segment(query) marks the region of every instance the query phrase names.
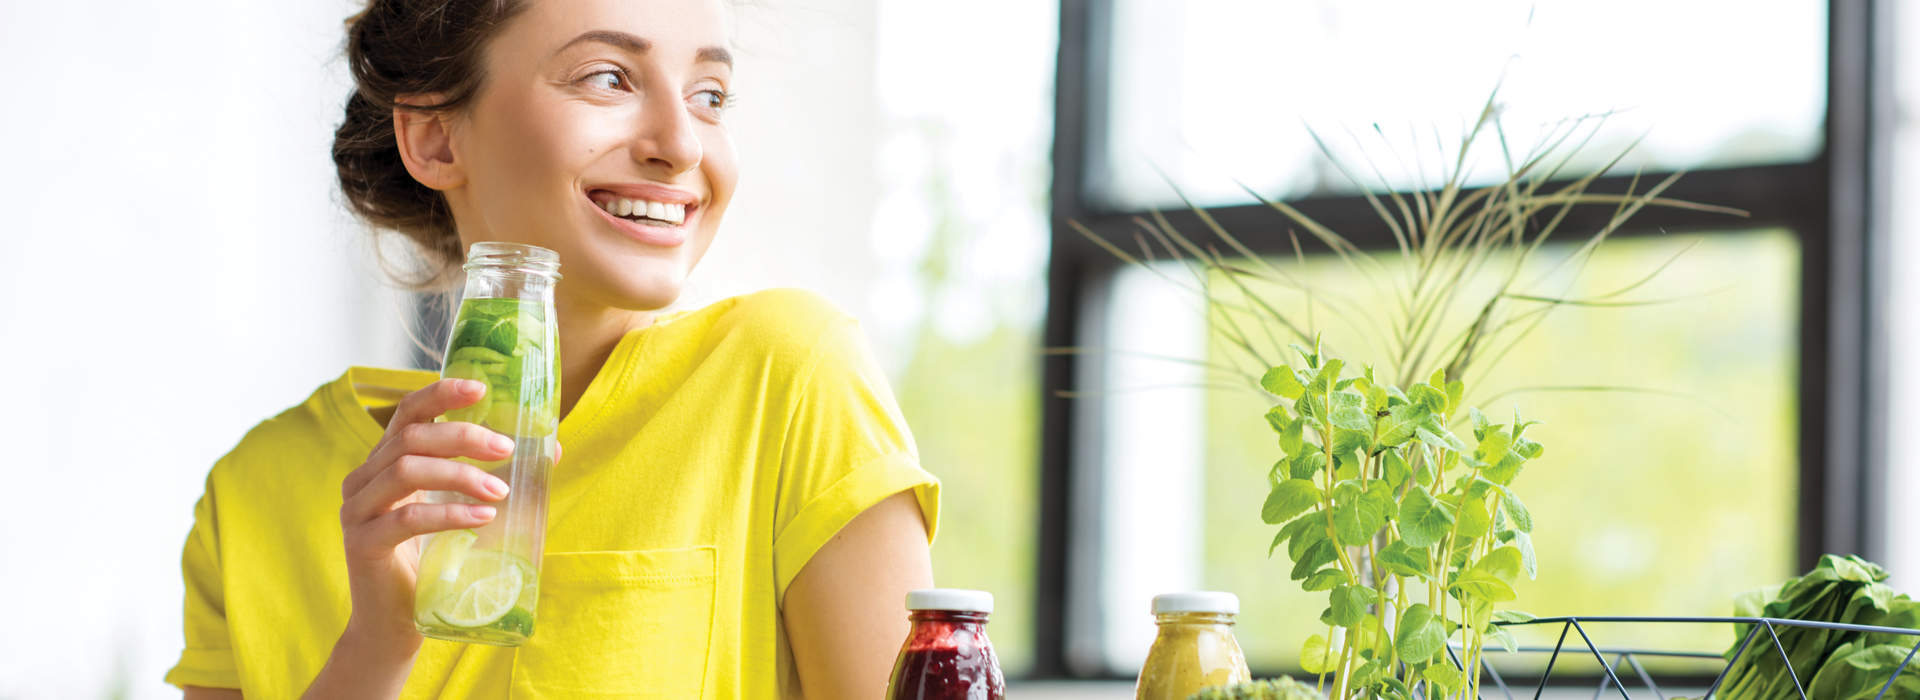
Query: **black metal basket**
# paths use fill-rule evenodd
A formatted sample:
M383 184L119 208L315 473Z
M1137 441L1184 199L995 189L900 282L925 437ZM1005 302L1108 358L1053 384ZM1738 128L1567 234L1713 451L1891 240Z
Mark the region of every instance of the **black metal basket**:
M1657 617L1598 616L1540 618L1524 622L1496 623L1505 626L1563 625L1558 641L1553 647L1519 647L1518 653L1550 653L1544 672L1532 697L1537 700L1543 695L1556 663L1565 648L1569 632L1577 632L1585 648L1604 671L1595 694L1597 700L1611 688L1626 700L1635 700L1618 673L1622 665L1632 669L1656 700L1666 700L1666 696L1640 662L1640 657L1725 659L1721 652L1667 651L1598 646L1581 623L1739 624L1752 625L1741 640L1733 656L1713 679L1705 697L1711 700L1735 662L1747 654L1759 632L1765 630L1788 671L1800 700L1810 700L1804 686L1776 632L1776 627L1783 626L1904 635L1916 638L1916 643L1874 698L1879 700L1885 696L1920 650L1920 630L1762 617ZM1483 655L1481 666L1503 697L1512 700L1516 697L1505 679ZM1455 665L1461 664L1458 655L1454 652Z

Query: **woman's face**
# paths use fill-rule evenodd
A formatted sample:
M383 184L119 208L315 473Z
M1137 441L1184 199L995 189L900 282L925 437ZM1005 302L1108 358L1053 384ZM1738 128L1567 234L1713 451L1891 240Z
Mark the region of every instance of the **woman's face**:
M636 311L663 308L678 298L686 277L713 240L737 180L737 155L723 120L733 68L726 46L723 10L717 0L526 0L528 6L495 38L484 61L486 77L476 100L449 124L447 146L462 185L445 188L464 245L486 240L526 243L556 250L563 265L562 300Z

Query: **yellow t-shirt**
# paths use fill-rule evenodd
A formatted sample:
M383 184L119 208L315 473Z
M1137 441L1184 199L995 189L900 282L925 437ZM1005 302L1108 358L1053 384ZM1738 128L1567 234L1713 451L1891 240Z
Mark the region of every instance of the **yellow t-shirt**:
M785 694L794 676L779 609L787 587L817 549L858 514L894 493L914 489L932 536L937 517L938 481L920 468L909 431L855 321L810 293L778 290L732 298L627 334L559 429L565 457L553 470L536 635L518 650L427 640L412 670L403 698L774 698ZM341 480L363 461L383 431L366 410L435 381L433 373L354 368L298 406L257 426L211 470L184 550L186 650L166 679L170 684L243 689L249 700L296 698L320 671L351 612L338 516Z

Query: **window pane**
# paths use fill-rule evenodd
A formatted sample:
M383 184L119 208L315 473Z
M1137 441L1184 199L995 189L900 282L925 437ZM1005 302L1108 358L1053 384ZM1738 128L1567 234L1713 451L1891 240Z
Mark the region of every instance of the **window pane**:
M1442 161L1435 142L1454 143L1499 83L1510 144L1521 151L1560 119L1615 111L1587 149L1586 168L1596 167L1645 135L1623 167L1671 170L1806 161L1821 151L1826 85L1826 3L1815 0L1497 0L1465 4L1420 0L1115 0L1105 169L1095 168L1088 196L1123 211L1177 202L1156 166L1205 205L1250 201L1234 180L1280 199L1351 190L1346 180L1319 157L1307 126L1322 134L1332 150L1390 166L1389 181L1400 190L1438 173ZM1497 179L1502 158L1496 143L1474 153L1475 172Z
M1503 422L1517 404L1526 418L1545 422L1527 433L1547 447L1514 484L1533 514L1540 577L1517 585L1519 600L1507 606L1541 615L1726 615L1736 592L1785 580L1794 574L1798 243L1788 231L1614 240L1597 251L1569 296L1617 289L1644 277L1689 244L1694 245L1649 284L1621 299L1680 299L1666 305L1559 309L1470 389L1468 400ZM1265 558L1275 528L1259 522L1267 469L1279 455L1262 414L1270 404L1250 392L1214 391L1208 402L1204 585L1240 594L1244 607L1236 633L1255 668L1295 668L1300 643L1316 631L1327 594L1299 592L1284 553ZM1706 651L1724 650L1729 632L1723 625L1624 628L1603 644ZM1360 277L1339 261L1319 260L1306 265L1313 285L1369 301ZM1324 313L1319 323L1331 347L1352 366L1374 354L1351 341L1360 331ZM1509 391L1544 386L1631 387L1645 392ZM1535 258L1536 273L1569 252L1564 248ZM1218 342L1209 355L1215 363L1234 360Z

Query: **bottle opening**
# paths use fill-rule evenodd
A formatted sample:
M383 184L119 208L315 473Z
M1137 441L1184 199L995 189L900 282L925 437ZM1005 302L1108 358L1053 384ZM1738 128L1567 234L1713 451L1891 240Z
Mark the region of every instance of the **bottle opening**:
M558 279L562 278L558 272L560 265L557 253L549 249L523 244L499 242L477 242L470 247L464 268L470 272L481 269L535 274Z

